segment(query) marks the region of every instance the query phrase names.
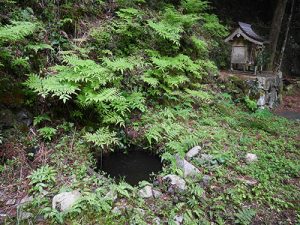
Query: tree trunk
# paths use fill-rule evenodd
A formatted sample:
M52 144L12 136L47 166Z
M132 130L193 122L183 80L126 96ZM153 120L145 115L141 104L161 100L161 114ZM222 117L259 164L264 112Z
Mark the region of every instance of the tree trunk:
M287 0L278 0L277 6L273 16L273 19L270 34L269 40L270 42L270 59L268 67L268 70L273 70L275 56L276 54L276 50L280 33L282 21L284 16Z
M290 0L292 1L291 4L291 9L287 24L287 26L285 36L284 43L283 43L280 55L279 63L278 68L279 71L281 68L284 55L285 48L287 43L288 37L288 35L290 27L291 22L294 9L294 0Z

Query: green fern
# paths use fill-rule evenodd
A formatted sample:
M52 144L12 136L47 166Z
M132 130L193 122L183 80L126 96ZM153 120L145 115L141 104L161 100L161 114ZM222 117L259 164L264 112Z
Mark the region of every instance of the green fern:
M13 21L11 25L8 25L0 27L0 45L3 45L4 43L11 42L15 42L23 40L26 36L32 35L38 28L39 27L37 23L28 22L24 21Z
M51 47L52 46L44 43L40 43L38 44L31 44L26 46L26 48L32 50L36 53L39 51L47 49L48 50L54 51L55 50Z
M181 1L181 6L184 8L185 12L190 13L199 13L203 12L209 8L209 3L207 1L199 0L185 0Z
M146 74L148 73L144 74L141 78L142 81L151 86L155 88L156 87L158 86L159 82L160 81L156 78L150 76L152 75L148 75Z
M207 55L208 53L208 43L207 45L206 41L203 40L196 37L197 36L192 36L191 39L195 47L199 52L200 54Z
M38 130L41 136L45 139L49 141L51 141L54 136L57 132L58 131L54 128L50 127L45 127L41 128Z
M64 102L65 102L70 99L72 94L76 94L77 91L80 90L76 84L72 83L64 82L60 82L60 80L55 76L49 76L45 78L42 78L35 74L31 74L28 79L25 83L25 85L32 89L32 90L40 95L45 98L48 95L56 96Z
M203 29L210 33L212 36L219 37L224 37L229 34L228 33L227 28L220 24L219 20L217 16L212 14L205 14L204 16L204 20L205 22L203 26Z
M239 210L235 215L236 218L235 223L243 225L247 225L251 224L251 222L253 218L256 214L256 211L252 209L241 209L243 210Z
M116 112L112 111L107 112L103 117L102 122L106 124L120 125L118 126L122 127L125 127L125 121L123 117Z
M202 100L210 100L214 98L207 92L199 90L195 90L185 89L185 90L188 95L186 96L190 98L192 97Z
M84 137L87 141L92 143L96 146L103 148L107 148L113 146L111 145L116 145L119 143L119 139L116 136L116 132L112 132L107 128L99 128L95 133L91 133L87 132Z
M164 21L156 22L149 20L148 23L149 27L150 27L160 36L164 39L170 40L170 41L179 46L180 44L181 33L184 31L183 27L179 26L177 26L177 27Z
M39 115L35 117L34 116L33 125L35 126L39 125L41 122L46 121L51 121L50 117L46 114L41 114L43 115Z
M120 95L119 94L117 89L115 88L103 88L103 89L96 91L90 91L85 93L86 96L85 101L88 103L93 103L108 102L113 101L119 98Z
M116 58L115 60L111 60L107 58L104 58L104 62L107 66L109 68L113 71L116 71L121 72L122 75L126 70L132 71L135 67L139 66L143 65L142 64L140 60L136 58L129 57L127 58Z

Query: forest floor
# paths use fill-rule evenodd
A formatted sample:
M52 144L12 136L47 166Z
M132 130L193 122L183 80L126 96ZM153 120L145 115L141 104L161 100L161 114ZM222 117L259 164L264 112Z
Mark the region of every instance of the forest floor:
M276 114L285 117L289 119L300 119L300 88L295 88L289 93L283 96L282 104L275 109L274 112Z

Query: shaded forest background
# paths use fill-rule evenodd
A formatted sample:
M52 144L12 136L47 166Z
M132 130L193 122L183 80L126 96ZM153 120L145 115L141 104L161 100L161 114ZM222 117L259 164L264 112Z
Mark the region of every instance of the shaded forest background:
M238 21L244 22L248 23L253 24L255 30L264 37L268 37L270 31L273 15L275 11L278 0L221 0L223 1L216 0L212 0L213 11L220 17L222 21L234 28ZM290 30L284 57L283 61L283 65L282 70L288 75L300 76L300 1L296 0L292 18ZM279 43L277 47L277 51L281 50L281 45L283 42L284 35L286 30L286 26L291 6L290 7L291 1L288 1L285 14L283 21L282 26Z

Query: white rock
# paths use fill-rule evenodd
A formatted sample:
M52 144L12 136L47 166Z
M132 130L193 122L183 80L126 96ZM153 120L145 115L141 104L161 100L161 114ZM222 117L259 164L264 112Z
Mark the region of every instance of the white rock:
M0 218L3 217L3 218L8 216L7 215L7 214L4 213L0 213Z
M194 147L187 152L186 154L186 158L189 159L190 159L199 154L201 150L201 147L200 146L196 146Z
M257 102L258 107L259 106L263 106L266 105L266 97L267 96L263 95L261 96L260 96Z
M19 218L21 220L25 220L33 217L33 214L28 212L21 212Z
M149 185L145 186L144 188L140 189L138 193L140 197L144 198L148 198L153 197L152 189L153 188Z
M247 163L252 163L258 160L258 158L256 154L248 153L247 152L245 159Z
M28 196L28 195L24 197L20 202L20 204L23 204L33 201L33 197L32 196Z
M74 204L81 196L80 192L77 190L75 190L71 192L64 192L54 196L53 200L52 201L52 208L61 211L65 211L71 208Z
M183 220L183 216L181 215L175 215L174 220L175 224L179 225L182 224Z
M169 180L171 185L178 189L179 191L183 191L186 190L186 183L183 179L176 175L171 175L171 174L170 175L166 175L164 178L163 176L163 180L167 181L168 180Z
M117 206L113 208L112 211L113 214L117 214L118 215L122 213L121 209Z
M182 159L177 155L176 157L176 161L177 167L181 169L183 172L185 177L192 176L199 174L200 174L200 171L192 164L187 161L188 160Z
M159 225L162 224L161 219L159 217L155 217L153 220L153 224Z
M115 192L111 191L109 191L105 196L106 199L112 199L112 201L116 201L117 199L117 194Z
M140 208L136 208L135 210L141 215L144 216L145 214L145 210Z
M16 199L9 199L6 203L6 205L14 205L16 201Z

